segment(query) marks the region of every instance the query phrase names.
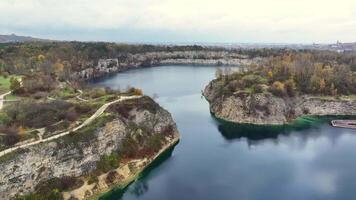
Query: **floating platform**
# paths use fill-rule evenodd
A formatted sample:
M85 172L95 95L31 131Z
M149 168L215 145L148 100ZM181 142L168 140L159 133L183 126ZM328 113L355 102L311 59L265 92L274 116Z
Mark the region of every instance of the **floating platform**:
M332 120L331 123L332 126L335 127L343 128L356 129L356 120Z

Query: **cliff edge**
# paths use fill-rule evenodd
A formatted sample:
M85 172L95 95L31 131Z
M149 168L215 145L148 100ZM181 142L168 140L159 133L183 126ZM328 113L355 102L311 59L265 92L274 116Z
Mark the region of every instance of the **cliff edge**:
M286 124L303 115L321 116L330 115L356 115L356 100L345 100L328 98L314 97L309 95L305 95L290 97L279 97L268 92L256 93L244 91L237 91L233 93L224 94L220 91L219 81L213 80L204 89L203 94L210 104L210 111L218 118L228 121L238 123L248 123L262 125L281 125Z
M130 99L110 105L103 114L94 120L94 122L70 134L52 141L34 145L27 148L19 149L7 155L0 157L0 168L4 169L0 175L0 199L10 199L21 195L34 196L40 196L45 199L59 197L69 199L86 199L95 194L109 189L112 185L125 183L142 169L162 152L176 143L179 137L176 125L169 113L148 97L144 97L136 99ZM141 164L131 165L134 160L141 160ZM81 187L81 193L75 192ZM86 190L82 188L89 185Z

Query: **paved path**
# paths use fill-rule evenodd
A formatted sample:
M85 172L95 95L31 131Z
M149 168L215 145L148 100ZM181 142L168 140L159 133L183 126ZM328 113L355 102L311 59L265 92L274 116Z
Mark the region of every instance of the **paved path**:
M59 134L49 137L45 139L40 138L39 140L25 144L7 149L0 152L0 157L4 155L12 152L20 148L24 148L27 147L44 142L46 142L57 139L64 136L76 131L85 126L89 124L95 119L99 116L111 105L118 102L126 100L131 99L141 98L143 96L130 96L126 97L121 97L118 99L111 102L105 104L98 109L92 116L87 119L80 125L68 131L63 132Z
M0 111L2 109L4 101L4 97L7 95L11 94L11 91L8 92L4 94L0 95Z

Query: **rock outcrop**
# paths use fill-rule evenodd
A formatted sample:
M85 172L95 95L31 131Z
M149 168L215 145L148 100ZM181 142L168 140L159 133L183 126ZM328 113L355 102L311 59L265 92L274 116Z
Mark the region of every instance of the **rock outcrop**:
M89 173L96 169L96 163L103 155L107 155L113 152L120 152L123 140L127 135L140 134L141 136L159 134L166 134L168 126L171 139L177 140L179 136L176 126L169 112L165 110L148 97L143 97L135 100L128 100L112 105L107 110L102 117L98 118L96 123L92 124L92 129L84 127L85 130L73 133L53 141L32 146L28 148L19 150L7 155L0 157L0 167L2 171L0 174L0 199L9 199L17 195L22 195L33 191L38 184L53 178L70 177L79 177ZM116 110L114 106L119 106L124 103L123 110ZM139 129L144 126L144 131ZM171 142L167 140L167 143Z
M292 97L277 97L270 93L252 93L240 91L230 95L223 95L218 92L219 88L213 80L204 90L203 94L210 104L210 111L218 118L228 121L238 123L248 123L262 125L281 125L286 124L303 115L321 116L330 115L356 115L356 100L346 100L324 99L307 95Z

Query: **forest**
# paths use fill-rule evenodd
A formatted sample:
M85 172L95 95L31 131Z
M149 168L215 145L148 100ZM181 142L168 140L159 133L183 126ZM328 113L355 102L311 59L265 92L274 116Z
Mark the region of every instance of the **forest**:
M281 55L274 55L269 57L261 63L244 66L242 70L237 72L231 72L231 70L225 70L217 69L216 74L217 80L220 84L220 92L223 94L230 94L242 90L255 93L270 92L278 96L293 96L302 94L323 95L328 95L332 96L356 94L356 74L355 59L354 55L340 54L333 52L293 52L289 51Z
M112 58L117 58L120 60L128 59L128 54L134 54L152 52L194 51L228 51L241 54L246 55L250 58L260 57L264 58L273 57L284 57L287 55L311 55L310 61L315 62L332 65L336 64L349 66L354 72L356 69L356 53L352 52L339 53L331 51L296 50L288 49L270 49L266 48L258 49L244 49L240 48L234 49L227 49L220 47L211 47L195 45L183 45L179 46L165 45L137 45L97 42L29 42L25 43L12 43L0 44L0 74L19 74L23 75L34 74L40 72L48 74L56 74L62 78L66 78L70 73L79 71L96 65L99 59Z

